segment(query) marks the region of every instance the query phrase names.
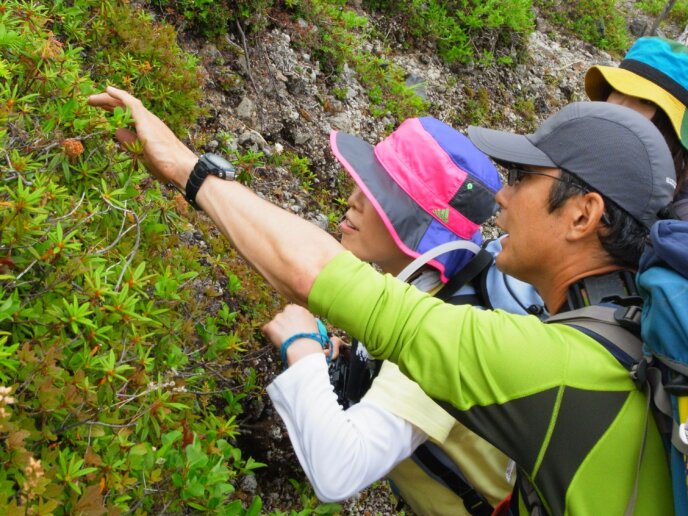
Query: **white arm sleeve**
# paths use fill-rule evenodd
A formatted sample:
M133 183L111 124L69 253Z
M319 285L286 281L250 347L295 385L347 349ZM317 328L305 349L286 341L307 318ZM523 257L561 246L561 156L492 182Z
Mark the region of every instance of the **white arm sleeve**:
M412 454L416 447L427 439L427 435L405 420L365 400L344 411L337 402L337 398L330 383L325 358L323 354L312 354L300 360L279 376L268 386L267 391L286 426L295 452L319 499L327 503L346 499L385 475L397 464Z

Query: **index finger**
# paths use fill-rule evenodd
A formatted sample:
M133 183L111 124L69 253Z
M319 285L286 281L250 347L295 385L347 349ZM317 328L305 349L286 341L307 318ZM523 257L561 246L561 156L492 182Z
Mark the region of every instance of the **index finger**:
M90 95L87 100L88 105L95 107L99 107L108 111L113 111L115 107L123 107L124 105L121 101L115 98L108 93L104 92L98 94Z
M148 110L143 105L141 101L126 91L109 85L106 89L106 93L111 97L119 101L119 105L123 105L129 108L134 119L138 119L138 117L144 113L148 113Z

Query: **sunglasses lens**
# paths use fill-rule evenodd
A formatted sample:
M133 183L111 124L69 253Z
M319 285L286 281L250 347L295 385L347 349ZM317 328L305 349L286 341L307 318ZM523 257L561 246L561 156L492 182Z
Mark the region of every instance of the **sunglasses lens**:
M522 170L517 168L508 168L507 182L509 186L513 186L522 180L524 174Z

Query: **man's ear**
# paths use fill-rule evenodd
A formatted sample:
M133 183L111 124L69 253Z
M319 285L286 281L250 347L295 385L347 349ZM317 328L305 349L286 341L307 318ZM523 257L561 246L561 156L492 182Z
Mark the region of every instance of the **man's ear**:
M600 194L595 192L588 192L582 195L570 198L567 208L567 214L570 220L567 237L573 240L577 240L587 237L592 234L596 234L602 224L601 220L605 212L605 205L604 200Z

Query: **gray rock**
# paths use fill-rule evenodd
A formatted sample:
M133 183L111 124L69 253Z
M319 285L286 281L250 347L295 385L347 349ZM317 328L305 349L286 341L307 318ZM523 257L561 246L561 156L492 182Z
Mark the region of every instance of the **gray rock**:
M307 88L307 84L305 80L301 77L297 76L293 76L288 79L287 84L287 91L293 95L302 95L306 92Z
M298 129L294 132L294 136L293 140L295 145L302 145L311 140L312 136L310 133L305 130Z
M279 81L283 83L285 83L289 80L288 79L280 70L277 70L273 73L275 73L275 78Z
M347 80L354 80L356 76L356 72L349 67L347 63L344 63L343 67L342 68L342 77Z
M200 51L199 54L202 58L204 60L208 62L212 62L216 63L223 60L222 54L215 45L211 43L207 43Z
M237 117L244 121L248 123L254 124L256 118L257 112L255 104L249 97L244 97L236 109L236 113Z
M257 489L258 485L256 478L252 475L249 475L242 478L240 482L240 487L242 491L249 493L255 493Z
M261 151L268 147L268 145L264 138L258 133L255 131L248 131L239 135L238 141L239 145L244 148L249 148L255 151L261 150Z
M641 19L635 18L630 22L629 26L629 30L634 37L640 37L644 35L647 30L647 22Z
M184 230L186 231L182 231L179 235L180 240L188 244L192 244L194 241L194 231L192 230Z
M312 222L321 229L327 231L329 226L329 220L327 216L325 214L321 213L317 213L313 219Z
M335 113L340 113L344 110L344 106L343 102L339 100L334 98L330 98L329 100L330 104L330 112Z
M414 89L415 94L425 100L428 100L428 97L426 89L426 82L424 78L420 76L412 74L408 74L405 82L406 86Z
M351 132L352 128L352 120L350 115L344 112L330 117L329 121L332 126L333 127L344 132Z
M278 425L276 424L270 427L270 435L273 439L278 440L282 438L283 433L282 428Z

